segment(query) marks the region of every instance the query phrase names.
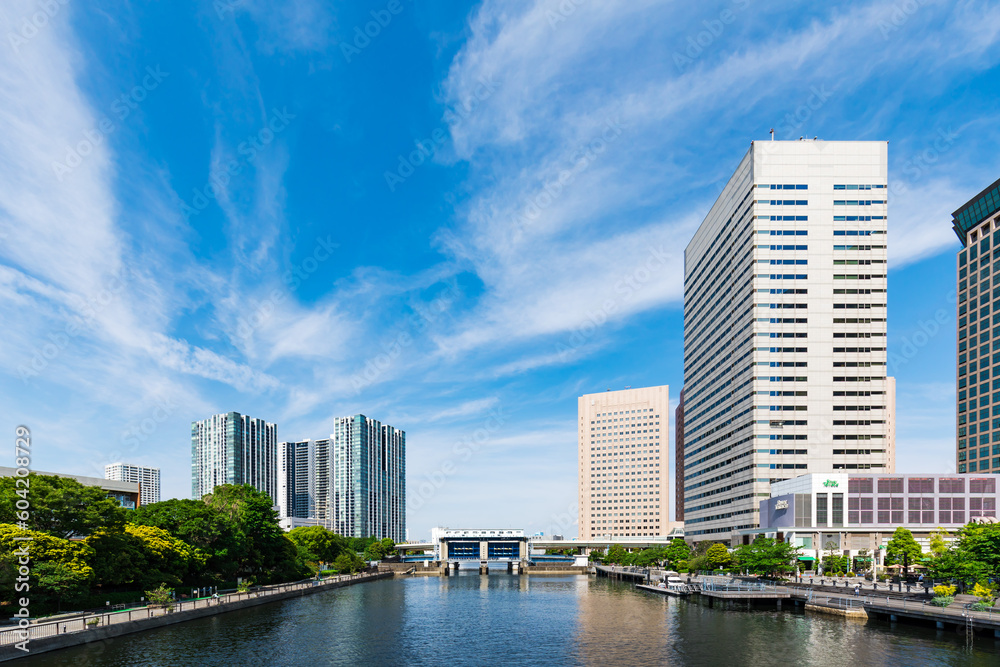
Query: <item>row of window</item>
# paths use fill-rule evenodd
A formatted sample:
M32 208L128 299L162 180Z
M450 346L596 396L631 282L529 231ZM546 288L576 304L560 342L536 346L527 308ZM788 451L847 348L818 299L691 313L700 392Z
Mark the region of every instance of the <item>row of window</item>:
M985 471L989 469L989 460L982 460L980 461L971 461L967 464L963 463L959 464L959 472L962 473L966 472L966 467L968 466L967 472ZM1000 469L1000 458L995 458L992 460L994 472L1000 472L996 469Z
M968 482L969 493L978 494L996 494L996 479L992 477L967 479L959 477L924 478L918 477L905 478L905 486L908 493L934 493L937 481L937 492L943 494L961 494L966 492L966 482ZM881 477L879 478L856 478L848 480L848 493L853 494L869 494L874 493L876 488L879 494L900 494L904 492L904 478L898 477Z
M885 200L835 200L834 203L835 206L840 205L858 205L858 206L886 204L888 202Z
M862 185L856 185L850 184L838 185L834 184L833 190L883 190L888 187L885 185L872 185L868 184Z

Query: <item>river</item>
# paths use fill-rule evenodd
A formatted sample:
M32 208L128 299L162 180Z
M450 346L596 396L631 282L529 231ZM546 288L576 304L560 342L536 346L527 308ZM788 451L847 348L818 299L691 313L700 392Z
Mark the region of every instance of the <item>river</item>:
M723 666L812 665L908 666L913 665L1000 665L1000 640L978 637L970 652L961 634L902 624L866 623L793 611L712 609L700 604L637 591L631 585L585 576L524 576L463 574L458 576L382 580L121 637L98 645L74 648L30 657L22 664L123 667L173 665L238 666L387 665L715 665Z

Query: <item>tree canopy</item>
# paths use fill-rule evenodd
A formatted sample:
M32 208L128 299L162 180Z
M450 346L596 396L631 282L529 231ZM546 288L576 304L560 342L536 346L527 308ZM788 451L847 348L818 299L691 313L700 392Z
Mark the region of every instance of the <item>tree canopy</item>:
M3 591L3 599L8 600L21 596L52 602L60 599L69 601L87 592L96 577L92 565L95 555L94 550L84 542L69 540L39 531L23 530L11 524L0 524L0 585ZM30 596L24 591L18 592L15 588L18 567L19 551L27 545L29 550L31 567L29 576ZM14 537L31 539L21 541Z
M158 584L177 586L197 578L208 558L202 552L160 528L140 525L126 525L123 531L114 533L101 531L85 540L94 550L96 557L93 561L98 580L107 585L118 586L137 585L144 588L153 587Z
M754 574L773 575L791 570L793 566L792 562L797 556L800 549L787 542L780 542L772 538L758 536L751 544L739 546L734 553L739 566Z
M886 565L897 564L903 564L905 555L907 564L912 565L918 563L922 555L922 550L920 546L913 537L912 532L904 527L899 527L895 531L892 537L886 545L886 557L885 561Z
M203 499L208 506L222 515L233 527L239 549L229 556L236 562L236 571L243 576L259 576L282 563L286 550L284 543L287 539L280 528L271 497L249 485L225 485L216 487L212 494L207 494Z
M287 533L288 538L297 544L309 561L316 562L333 563L338 556L347 549L346 539L320 526L296 527Z
M84 537L98 530L120 530L126 520L127 510L123 509L115 499L109 498L106 491L98 487L86 486L72 478L32 474L25 478L11 477L0 478L0 523L12 524L17 523L16 502L25 488L16 486L18 481L27 481L31 507L28 522L28 528L59 537L68 538L73 536Z
M15 591L18 550L30 542L30 597L38 613L61 602L86 604L91 595L120 593L140 595L156 587L178 588L229 583L240 577L262 583L293 581L313 575L321 563L339 562L341 571L355 572L365 566L358 553L363 550L374 560L396 552L390 539L343 537L321 527L300 528L285 534L281 529L270 496L249 486L221 485L201 500L170 500L125 511L99 487L88 487L69 477L31 475L27 478L0 478L0 600L9 601L25 591ZM24 483L29 485L31 508L30 530L17 527L17 501L25 499ZM31 538L31 542L14 540L14 536Z
M672 569L678 569L681 563L688 561L692 557L693 551L689 545L684 540L679 538L674 538L663 550L663 554L662 559L667 566Z
M241 560L245 557L247 546L234 521L230 521L226 516L201 500L183 499L173 499L142 506L130 514L129 519L132 524L161 528L204 554L207 559L204 576L199 578L206 582L215 579L230 581L236 578Z
M724 544L720 543L713 543L708 549L705 554L706 560L711 569L728 566L731 562L732 558L730 553Z

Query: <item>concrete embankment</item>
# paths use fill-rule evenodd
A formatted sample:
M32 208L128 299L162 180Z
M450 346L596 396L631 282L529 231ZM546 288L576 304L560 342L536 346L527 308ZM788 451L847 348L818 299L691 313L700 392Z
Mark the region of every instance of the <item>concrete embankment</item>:
M806 603L805 610L807 611L837 616L865 621L868 619L868 612L862 607L844 607L828 606L820 604Z
M163 609L145 608L122 612L95 615L64 622L32 624L29 628L32 636L26 645L28 652L19 649L14 645L16 629L0 628L3 644L0 648L0 662L19 659L42 653L84 644L105 644L120 636L265 604L326 591L355 584L391 577L391 573L379 572L334 579L323 582L278 586L252 593L234 594L217 599L205 599L177 603L171 613ZM37 636L49 632L49 636Z

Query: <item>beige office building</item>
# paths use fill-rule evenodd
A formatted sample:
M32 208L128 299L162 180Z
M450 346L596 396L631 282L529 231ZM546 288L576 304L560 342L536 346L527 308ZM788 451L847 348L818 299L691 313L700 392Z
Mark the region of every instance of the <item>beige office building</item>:
M666 535L669 529L668 460L668 385L583 395L578 400L579 535L580 539L657 536Z

